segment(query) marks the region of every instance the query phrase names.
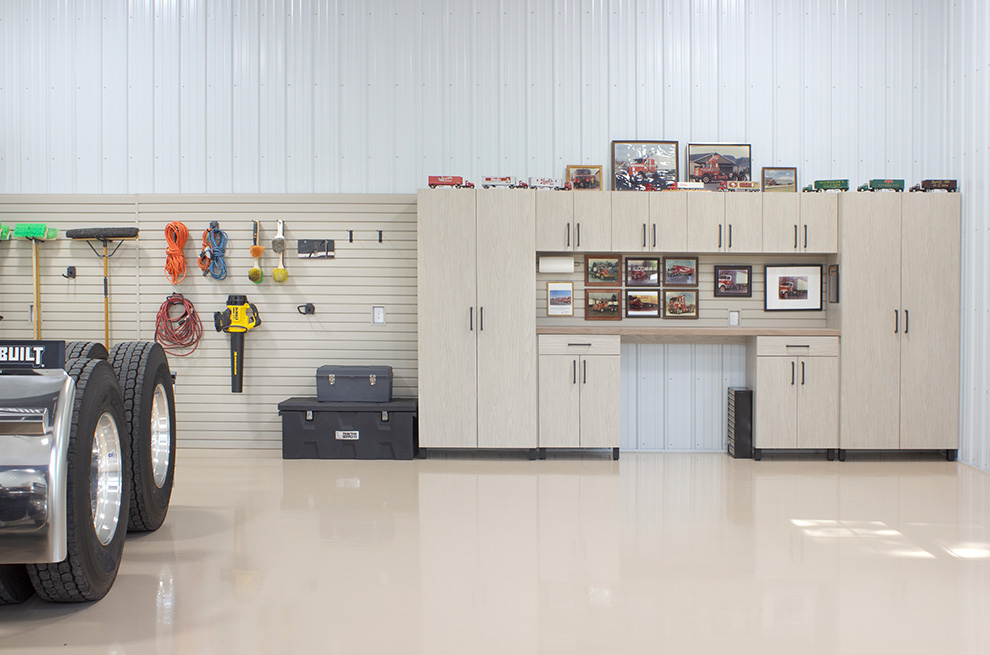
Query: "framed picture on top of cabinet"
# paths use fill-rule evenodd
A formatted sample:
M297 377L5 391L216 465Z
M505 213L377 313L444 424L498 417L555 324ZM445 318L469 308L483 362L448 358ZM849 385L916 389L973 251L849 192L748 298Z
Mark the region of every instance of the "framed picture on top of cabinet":
M697 273L698 262L698 258L663 258L663 287L694 287L698 286L698 271Z
M664 297L664 318L693 319L698 319L698 289L664 289L663 293Z
M569 165L567 168L567 181L573 190L602 190L603 168L601 165Z
M608 286L622 285L622 257L618 255L585 255L585 287Z
M665 190L678 180L678 141L612 141L612 159L613 191L648 191Z
M626 292L626 316L631 317L658 318L660 315L659 296L659 290L634 290L628 289Z
M621 320L621 302L622 289L590 289L586 290L585 320Z
M762 192L797 192L796 168L778 168L764 167L762 170Z
M547 282L548 311L547 316L573 316L573 283L569 282Z
M741 297L750 298L752 294L752 266L714 266L715 277L714 297Z
M687 149L687 176L689 181L702 182L707 190L717 190L721 182L752 180L751 148L750 144L688 144Z
M765 265L765 311L819 311L823 309L822 296L822 265Z
M660 286L659 268L660 258L631 258L627 257L625 261L626 265L626 286L635 287L648 287L652 286L656 287Z

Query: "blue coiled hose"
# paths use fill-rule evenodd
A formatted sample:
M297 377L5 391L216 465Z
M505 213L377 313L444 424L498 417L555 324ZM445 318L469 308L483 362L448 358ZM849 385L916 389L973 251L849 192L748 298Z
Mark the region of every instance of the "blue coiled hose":
M208 274L217 280L224 280L227 275L227 269L225 261L225 252L228 242L227 233L219 228L218 221L211 221L209 229L203 231L203 247L198 262L204 277Z

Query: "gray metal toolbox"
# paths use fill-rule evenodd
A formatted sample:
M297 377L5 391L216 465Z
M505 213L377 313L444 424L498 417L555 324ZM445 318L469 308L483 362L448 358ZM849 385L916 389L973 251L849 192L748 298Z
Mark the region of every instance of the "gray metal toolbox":
M318 368L316 376L317 382L317 400L321 402L388 402L392 400L392 366L362 366L326 365Z

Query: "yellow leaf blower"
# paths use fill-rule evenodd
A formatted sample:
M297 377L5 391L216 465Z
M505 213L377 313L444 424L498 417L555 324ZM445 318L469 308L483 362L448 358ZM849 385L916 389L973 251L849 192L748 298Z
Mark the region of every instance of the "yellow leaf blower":
M261 318L256 306L248 302L247 295L229 295L226 302L227 307L225 312L214 312L214 325L217 332L224 331L230 335L231 389L232 393L241 393L243 389L244 343L244 336L246 332L262 324Z

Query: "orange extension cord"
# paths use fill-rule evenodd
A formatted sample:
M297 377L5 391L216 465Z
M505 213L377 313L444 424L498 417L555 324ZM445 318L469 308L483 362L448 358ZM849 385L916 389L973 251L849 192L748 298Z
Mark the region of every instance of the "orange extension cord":
M189 235L187 227L179 221L173 221L166 226L164 232L167 245L167 256L164 269L166 276L171 279L172 284L177 284L186 278L186 260L183 250Z

